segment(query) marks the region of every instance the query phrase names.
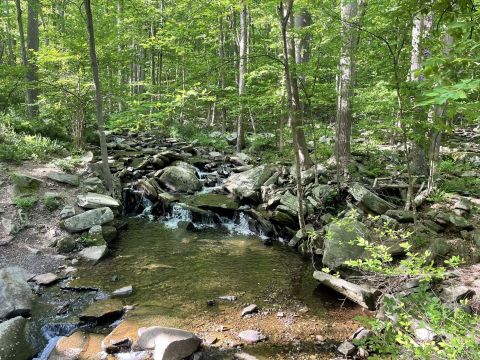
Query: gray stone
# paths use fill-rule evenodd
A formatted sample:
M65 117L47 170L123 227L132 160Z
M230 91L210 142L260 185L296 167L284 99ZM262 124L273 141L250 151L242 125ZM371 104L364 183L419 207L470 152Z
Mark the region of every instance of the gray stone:
M96 193L89 192L85 195L77 195L77 202L80 207L90 209L94 209L98 208L107 207L115 208L120 206L120 204L117 200L110 196Z
M73 206L69 205L65 205L67 206L64 206L60 213L60 219L65 219L70 217L75 216L76 212Z
M47 273L43 274L40 274L35 276L30 280L40 285L48 286L58 281L59 279L59 277L53 273Z
M470 233L470 237L475 244L480 247L480 230L476 229L478 230L475 230Z
M241 317L258 312L258 308L256 304L252 304L248 306L244 308L243 309L241 314L243 316Z
M123 287L116 290L112 292L112 297L121 297L130 295L133 293L133 289L132 285L128 285L128 286Z
M323 263L331 269L333 270L341 268L346 260L354 260L364 256L364 249L352 242L354 242L360 237L368 239L370 235L369 231L366 225L354 219L347 218L339 221L330 223L327 227L327 235L324 242L324 250Z
M55 245L57 252L62 254L69 253L75 250L77 246L76 240L76 236L68 235L57 241Z
M356 351L356 349L355 345L348 341L344 341L338 348L338 352L345 356L345 357L353 355Z
M102 225L111 221L114 219L114 215L112 211L109 207L102 207L104 208L93 209L66 219L63 224L64 228L68 231L72 233L76 232L80 232L88 229L95 225Z
M251 162L253 160L247 154L243 153L237 153L230 157L230 161L237 165L245 165Z
M446 302L451 303L459 303L461 300L470 299L476 294L474 290L462 285L457 286L453 286L445 287L440 294L440 298Z
M106 255L107 247L106 245L100 245L98 246L91 246L84 249L79 252L78 255L84 259L89 261L93 261L95 262L99 260Z
M263 184L268 180L275 170L267 165L260 165L244 172L232 174L224 181L224 187L229 191L241 199L249 199L255 197Z
M403 223L409 222L413 222L414 220L414 215L413 211L397 210L392 209L385 212L385 215L394 219L400 222L405 222Z
M1 221L3 228L4 228L7 235L12 235L16 234L19 230L19 227L15 220L6 217L2 217Z
M178 329L155 326L154 327L144 328L139 328L138 333L139 337L137 342L137 346L142 349L155 349L154 358L156 360L181 360L193 354L197 350L201 343L201 339L194 334L190 332Z
M218 299L228 301L233 302L237 300L237 297L235 296L230 295L226 295L224 296L219 296Z
M240 332L238 336L244 341L248 343L255 343L260 342L264 340L266 340L267 337L260 332L255 330L247 330Z
M362 185L358 183L354 183L349 189L348 191L355 199L359 204L368 210L373 212L377 214L383 214L389 210L396 208L394 205L386 201L367 189Z
M108 299L96 301L89 305L79 316L80 321L89 322L95 322L93 321L101 322L107 319L112 319L119 318L123 315L124 311L124 307L122 302L118 299Z
M240 353L235 353L233 357L236 360L259 360L256 357L244 352L238 352Z
M472 204L469 200L464 198L459 198L454 204L454 209L459 209L468 212L470 212L472 208Z
M68 184L74 186L78 187L80 183L80 179L78 175L66 174L67 173L56 172L52 171L54 172L49 172L47 175L48 178L57 182Z
M297 232L292 238L287 245L293 248L299 245L299 244L304 238L302 235L302 231L300 230L297 231ZM313 232L314 230L314 228L312 224L307 224L305 227L306 236L304 237L307 238L308 238L308 234Z
M0 319L8 319L20 315L24 315L28 316L30 313L32 305L32 293L27 281L30 277L23 268L15 266L0 269Z
M164 169L162 174L158 180L166 187L175 192L186 193L191 193L199 190L202 188L202 184L197 177L196 172L184 166L178 165L174 166L170 166Z
M26 327L28 320L19 316L1 323L0 324L0 360L23 360L32 358L36 352L28 342L26 334Z
M218 211L227 210L234 211L238 210L239 206L238 202L234 199L226 195L209 193L210 194L198 194L188 198L185 201L186 204L198 207L202 209L209 210Z

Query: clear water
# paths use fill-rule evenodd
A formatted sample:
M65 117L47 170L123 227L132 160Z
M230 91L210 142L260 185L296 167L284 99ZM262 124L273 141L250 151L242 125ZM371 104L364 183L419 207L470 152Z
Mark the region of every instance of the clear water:
M137 311L144 315L162 314L177 318L186 318L206 309L206 301L224 295L236 295L242 303L254 302L267 296L274 290L279 301L289 301L293 299L299 299L314 311L321 313L323 309L322 300L314 294L316 283L312 276L312 264L284 246L265 246L259 238L254 236L232 235L227 230L215 229L190 232L181 228L172 228L163 224L136 219L130 219L129 229L122 233L113 251L115 256L103 260L94 266L79 268L79 277L71 282L71 286L82 286L97 287L106 292L131 284L135 292L127 298L128 302L138 304ZM111 280L114 275L119 278L116 282Z

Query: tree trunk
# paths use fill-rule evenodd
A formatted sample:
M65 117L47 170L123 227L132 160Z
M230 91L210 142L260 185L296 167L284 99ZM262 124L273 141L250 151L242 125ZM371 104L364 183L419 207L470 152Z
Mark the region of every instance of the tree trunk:
M297 189L297 195L298 219L302 237L306 236L304 215L303 210L303 193L301 171L302 165L305 159L302 157L302 153L298 135L296 131L297 128L299 111L298 104L294 97L292 85L293 80L292 73L289 62L291 50L289 54L289 45L288 41L287 30L291 17L293 2L295 0L287 0L285 4L281 0L279 7L279 13L283 46L285 86L286 90L288 115L292 126L292 138L294 147L295 159L295 166Z
M347 0L341 0L341 7L342 30L341 35L342 43L340 53L339 68L339 72L337 80L337 108L335 130L335 152L337 167L337 176L340 183L343 179L348 176L348 168L351 158L351 139L352 117L352 102L355 71L355 61L354 56L356 48L358 44L358 29L349 24L357 19L359 12L359 7L358 0L351 1Z
M15 62L14 43L12 34L11 30L10 17L10 7L9 0L5 0L6 18L6 22L5 27L6 25L7 41L8 54L7 57L7 63L11 65L16 63Z
M38 115L38 103L37 105L39 91L37 86L38 78L38 68L35 62L31 61L33 53L37 53L39 49L39 24L38 17L40 4L38 0L28 0L28 6L27 13L28 11L27 32L27 49L28 53L27 57L28 61L26 77L27 85L26 95L27 111L27 116L32 118Z
M103 174L106 187L109 192L113 191L112 175L111 174L108 162L108 157L105 132L104 131L104 123L102 105L102 98L100 84L98 65L96 55L94 31L90 0L85 0L85 8L87 24L87 28L89 36L89 50L91 63L92 75L95 88L95 95L96 115L98 131L100 139L100 144Z
M246 57L248 36L247 9L245 0L242 0L241 4L240 19L240 28L239 51L239 70L238 89L240 105L240 111L237 123L237 141L236 145L237 151L241 151L245 146L245 128L244 130L245 114L244 97L246 88L245 85L245 80L247 61Z

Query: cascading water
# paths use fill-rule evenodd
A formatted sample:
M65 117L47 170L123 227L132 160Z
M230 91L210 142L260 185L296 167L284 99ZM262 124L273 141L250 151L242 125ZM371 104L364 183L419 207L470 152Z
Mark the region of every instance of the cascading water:
M145 218L151 221L155 218L154 217L152 214L153 205L152 201L142 194L142 198L141 200L143 207L144 208L142 212L138 217L143 218Z
M188 209L178 204L173 204L172 208L171 213L165 220L164 222L163 222L166 227L170 229L174 229L178 228L179 223L184 222L192 222L192 212Z
M61 324L47 324L42 327L42 332L46 340L48 341L46 346L45 346L40 354L32 360L48 360L58 341L62 336L69 336L72 332L78 328L75 324Z

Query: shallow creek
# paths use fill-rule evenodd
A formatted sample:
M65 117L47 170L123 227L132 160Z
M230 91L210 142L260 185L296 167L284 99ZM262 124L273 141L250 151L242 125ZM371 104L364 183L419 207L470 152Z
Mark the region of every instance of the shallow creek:
M68 282L68 286L101 288L101 293L107 294L123 286L133 285L134 293L122 299L124 305L134 305L134 309L127 312L124 318L137 326L150 326L157 325L183 328L192 331L213 344L205 353L205 359L231 359L235 346L240 344L238 332L249 329L259 330L269 338L266 342L242 347L248 353L262 359L326 359L331 357L334 344L347 338L358 325L353 319L361 310L349 302L344 303L327 289L319 288L312 276L312 264L284 246L279 245L267 246L256 236L237 235L223 228L206 229L194 232L188 231L182 226L171 228L159 222L148 222L143 219L130 219L128 230L122 232L110 256L93 266L85 264L79 266L75 278ZM258 314L244 318L240 317L242 308L251 303L257 304L260 310ZM226 295L236 296L237 300L232 302L217 299ZM87 330L107 334L112 328ZM207 300L216 300L213 306L207 306ZM89 295L87 302L93 298Z

